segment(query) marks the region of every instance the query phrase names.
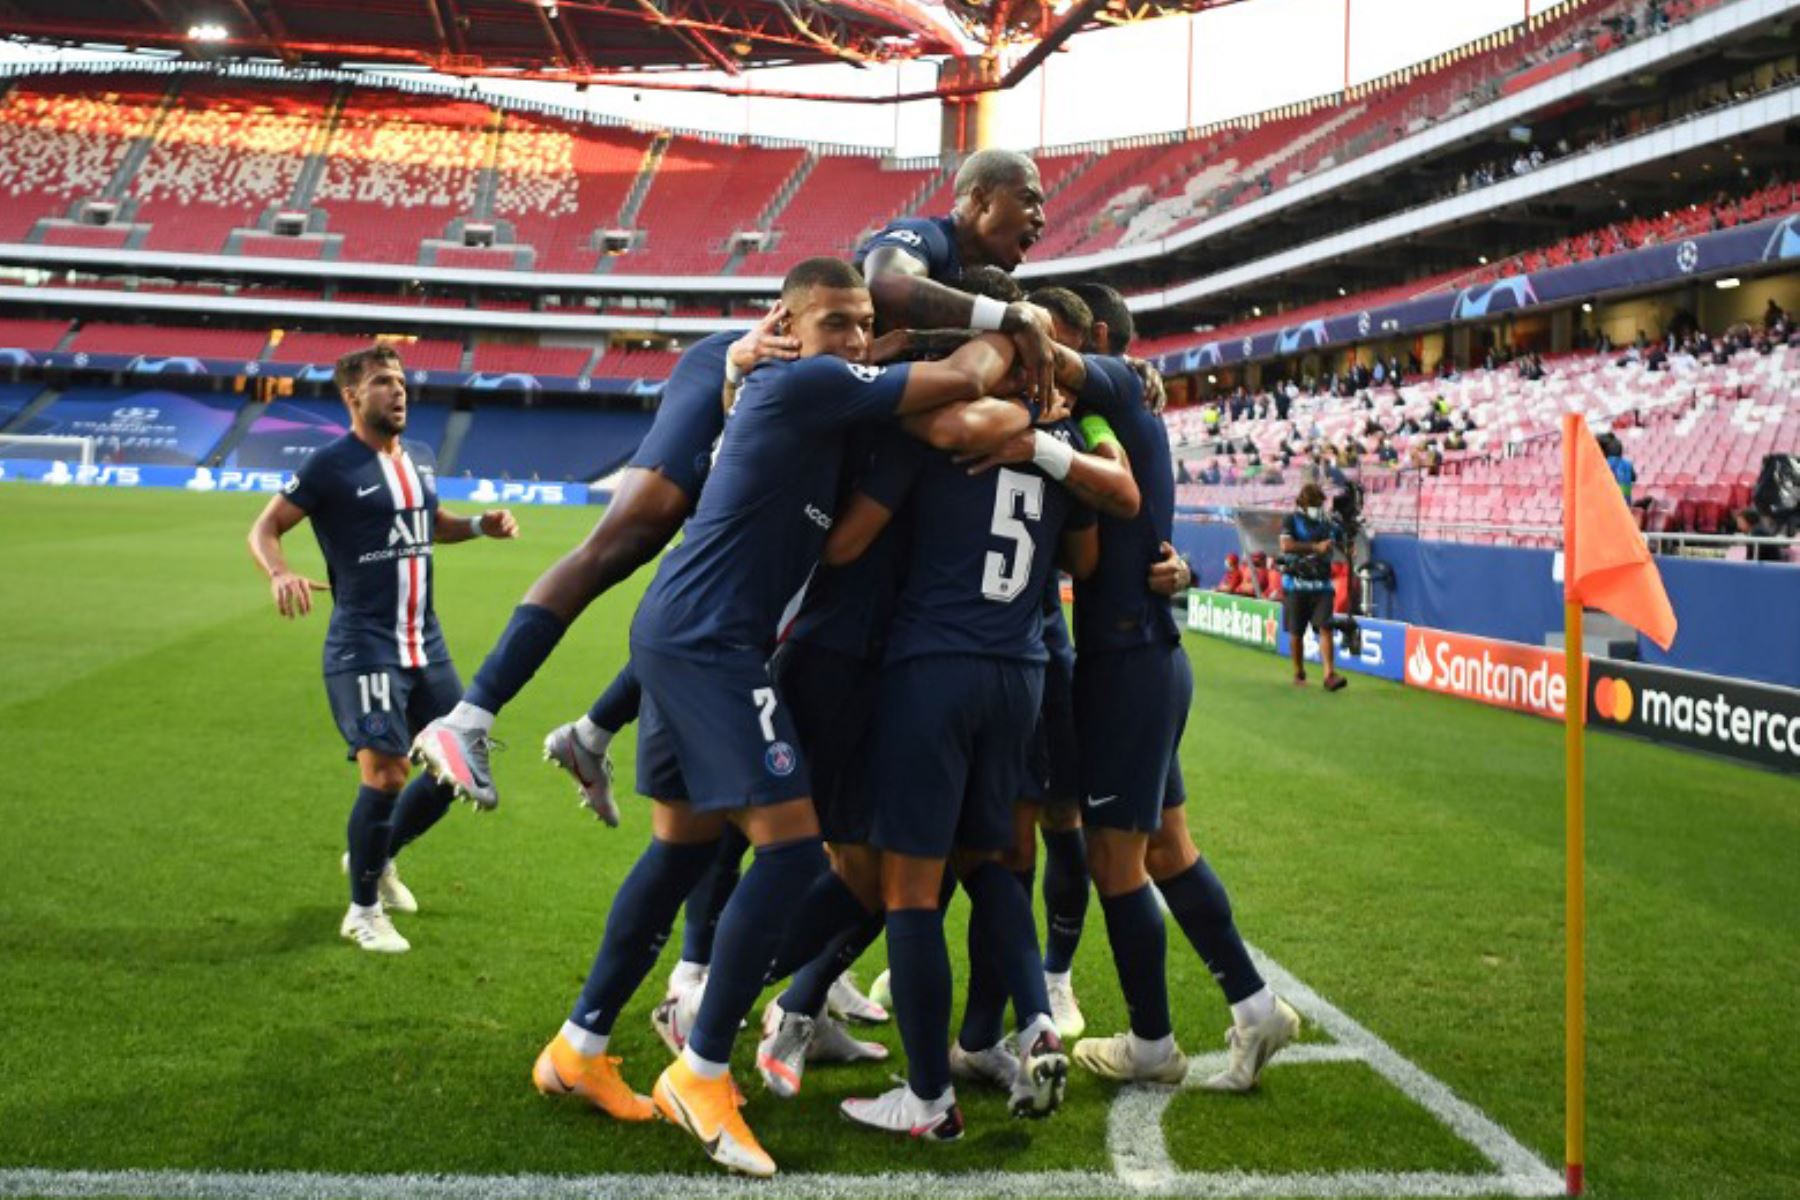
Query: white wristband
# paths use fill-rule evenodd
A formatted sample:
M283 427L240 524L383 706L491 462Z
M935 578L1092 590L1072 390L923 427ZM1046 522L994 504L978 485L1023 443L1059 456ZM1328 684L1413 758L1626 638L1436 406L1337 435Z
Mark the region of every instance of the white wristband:
M486 534L482 526L482 516L486 514L479 514L470 520L471 539L484 537Z
M746 377L745 373L737 367L735 363L728 358L725 371L725 376L727 384L733 387L740 386Z
M1071 471L1075 452L1069 444L1042 430L1035 430L1032 463L1052 479L1058 481L1065 479Z
M1003 328L1007 307L1005 303L986 296L974 296L973 301L973 308L970 320L970 328L980 331L997 331Z

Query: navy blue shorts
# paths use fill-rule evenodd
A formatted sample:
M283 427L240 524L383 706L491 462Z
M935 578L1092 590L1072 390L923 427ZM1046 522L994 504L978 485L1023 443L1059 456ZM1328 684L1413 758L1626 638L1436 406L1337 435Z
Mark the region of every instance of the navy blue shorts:
M415 733L433 720L448 713L462 697L462 683L452 663L446 661L432 663L423 668L381 667L327 674L324 679L333 718L348 747L347 757L354 759L363 748L392 756L407 756Z
M879 669L861 658L805 642L787 641L779 647L768 665L779 695L790 708L811 777L814 803L824 840L839 844L867 844L872 832L873 804L868 785L868 737L880 679Z
M1043 806L1064 806L1078 803L1080 798L1079 747L1073 696L1074 653L1053 651L1045 669L1042 705L1030 748L1027 776L1019 798Z
M1078 656L1074 690L1077 725L1081 732L1082 811L1084 824L1150 834L1158 828L1174 774L1179 772L1177 757L1193 689L1191 668L1182 646L1156 644L1120 651Z
M696 811L724 811L775 804L810 795L809 777L792 714L780 699L764 661L753 652L739 652L704 662L661 653L633 641L630 655L643 692L638 724L637 781L639 794L656 800L689 802Z
M1021 791L1029 742L1041 706L1044 670L1040 664L979 656L943 655L906 660L883 670L877 702L878 719L871 740L870 767L875 810L872 844L886 851L924 858L947 858L954 846L983 852L1004 851L1014 843L1013 806Z

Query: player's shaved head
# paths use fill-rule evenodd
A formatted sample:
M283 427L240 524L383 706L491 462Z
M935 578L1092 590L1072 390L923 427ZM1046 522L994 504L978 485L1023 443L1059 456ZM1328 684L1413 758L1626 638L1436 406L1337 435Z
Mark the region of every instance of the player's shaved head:
M1045 225L1045 198L1038 168L1028 156L1014 151L992 149L979 151L969 157L958 170L954 184L956 203L954 214L959 248L965 263L995 265L1008 272L1017 268L1033 245L1041 238Z
M1013 188L1029 184L1035 186L1039 179L1038 168L1030 157L1019 152L999 149L985 149L972 154L962 165L955 176L954 193L958 200L979 188L989 191Z
M1130 311L1122 294L1112 287L1097 283L1077 283L1071 288L1088 306L1093 315L1096 347L1102 354L1123 355L1135 335L1135 325ZM1104 344L1099 343L1104 326Z

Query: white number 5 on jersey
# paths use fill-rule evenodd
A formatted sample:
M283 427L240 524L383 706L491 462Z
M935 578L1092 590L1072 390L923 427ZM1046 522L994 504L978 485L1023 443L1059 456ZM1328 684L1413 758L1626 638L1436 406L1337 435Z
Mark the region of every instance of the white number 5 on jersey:
M989 551L985 557L982 590L984 598L1008 603L1020 595L1030 578L1035 545L1025 522L1041 519L1044 481L1042 477L1002 468L997 472L995 502L991 526L993 535L1014 542L1009 570L1008 555L1000 551Z

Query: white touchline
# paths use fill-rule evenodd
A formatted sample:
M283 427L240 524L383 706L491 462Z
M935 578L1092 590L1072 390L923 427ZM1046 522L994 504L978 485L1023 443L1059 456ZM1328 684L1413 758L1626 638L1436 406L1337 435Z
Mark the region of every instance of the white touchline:
M178 1200L595 1200L748 1200L1129 1200L1149 1196L1220 1200L1330 1200L1354 1197L1412 1198L1545 1197L1563 1194L1562 1177L1494 1122L1252 946L1251 952L1267 982L1336 1041L1301 1044L1284 1051L1273 1066L1352 1061L1364 1062L1489 1159L1498 1170L1481 1174L1364 1171L1271 1173L1179 1171L1168 1153L1161 1119L1178 1088L1148 1086L1123 1088L1109 1110L1107 1140L1114 1171L781 1174L772 1183L707 1174L533 1175L431 1175L0 1168L0 1197L103 1198ZM1195 1056L1185 1086L1190 1088L1225 1064L1224 1053Z

